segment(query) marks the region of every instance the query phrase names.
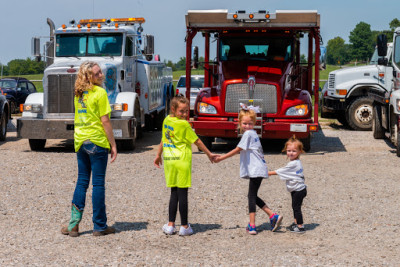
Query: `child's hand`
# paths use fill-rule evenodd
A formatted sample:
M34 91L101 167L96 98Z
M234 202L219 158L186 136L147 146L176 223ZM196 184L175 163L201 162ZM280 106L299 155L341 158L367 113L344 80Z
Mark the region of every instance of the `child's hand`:
M154 161L154 165L158 168L160 168L160 165L162 165L162 160L161 156L156 156L155 160Z
M217 155L215 159L214 160L215 163L218 163L222 161L222 159L221 155Z
M215 158L219 155L217 155L212 153L208 156L211 163L214 163Z

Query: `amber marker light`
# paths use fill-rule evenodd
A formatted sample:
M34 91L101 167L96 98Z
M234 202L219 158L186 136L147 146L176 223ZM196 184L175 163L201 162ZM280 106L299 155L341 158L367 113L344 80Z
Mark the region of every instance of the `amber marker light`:
M119 26L119 24L117 23L115 23L115 28L118 28Z
M309 131L316 132L317 130L317 126L313 125L311 125L309 129L311 130Z
M270 14L266 14L265 17L267 19L271 18L270 17Z
M96 25L98 26L96 27L101 28L101 24L100 23Z
M62 24L62 28L65 29L66 29L66 25L64 24Z
M122 108L124 112L127 111L128 111L128 104L124 103L122 107Z
M249 14L249 18L252 19L254 18L254 14Z
M381 72L377 75L379 75L379 77L383 78L385 76L384 72Z
M236 19L238 18L238 15L237 14L233 14L233 18Z
M82 25L80 24L78 24L77 27L79 29L81 29Z
M339 95L347 95L347 90L345 89L339 89L335 91L337 92L336 93Z
M19 109L21 113L24 111L24 104L20 104Z

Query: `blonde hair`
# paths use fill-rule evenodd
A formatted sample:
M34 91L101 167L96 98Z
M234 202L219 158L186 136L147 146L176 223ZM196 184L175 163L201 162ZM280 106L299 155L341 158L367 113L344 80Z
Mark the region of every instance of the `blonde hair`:
M297 145L297 149L299 150L300 154L306 153L305 152L303 147L303 143L298 139L297 139L295 135L294 135L286 141L284 148L282 151L282 152L286 152L287 151L287 147L289 144L293 144Z
M243 133L243 129L241 129L241 123L244 116L248 116L253 122L255 126L256 122L256 114L254 110L247 110L241 109L239 113L239 122L238 127L241 133Z
M178 108L179 104L184 104L189 105L189 100L181 94L176 95L178 96L173 97L170 104L170 113L173 113L173 109L175 112L177 108Z
M81 65L77 75L77 78L75 82L75 96L80 97L78 98L82 97L84 91L89 90L94 86L92 85L101 85L99 84L95 84L94 78L93 75L93 67L96 66L100 67L97 62L90 61L86 61L81 64ZM103 78L104 80L104 75Z

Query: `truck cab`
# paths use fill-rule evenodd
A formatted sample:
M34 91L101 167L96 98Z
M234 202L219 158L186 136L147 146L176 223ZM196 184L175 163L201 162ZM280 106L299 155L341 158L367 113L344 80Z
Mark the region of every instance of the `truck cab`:
M372 104L373 100L368 95L371 93L382 93L389 92L391 88L393 67L390 60L385 64L378 64L379 57L377 47L371 58L369 65L363 66L345 68L333 71L329 73L329 77L322 90L321 118L334 118L344 125L349 127L354 130L371 130L373 111ZM386 58L391 59L393 44L388 42Z
M294 135L303 140L306 150L310 149L311 132L318 131L318 112L314 113L318 106L318 90L319 68L315 68L315 86L312 82L313 64L319 67L320 52L319 15L316 11L277 11L273 13L264 10L256 12L239 11L235 13L230 13L226 10L190 10L186 16L187 31L186 76L190 78L191 68L197 64L191 60L191 44L193 37L200 31L205 39L205 60L204 64L205 74L204 88L200 91L194 106L194 117L191 123L196 132L206 145L210 148L215 137L228 138L238 138L238 114L240 110L240 104L258 106L259 110L256 128L261 139L286 139ZM300 40L307 34L308 50L308 61L303 63L300 59ZM210 37L216 42L216 60L210 62ZM186 79L186 87L190 89L190 79Z

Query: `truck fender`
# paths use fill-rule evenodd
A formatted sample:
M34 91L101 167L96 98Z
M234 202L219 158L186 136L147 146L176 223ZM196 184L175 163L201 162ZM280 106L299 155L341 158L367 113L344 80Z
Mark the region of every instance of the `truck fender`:
M138 101L138 94L134 92L121 92L117 94L116 98L115 103L124 103L128 104L128 110L121 113L121 116L128 117L133 117L134 115L135 106Z
M29 94L25 101L25 104L41 104L43 109L44 105L44 94L41 92L38 93L35 93ZM25 111L22 113L22 117L38 117L38 113L34 113Z
M361 91L368 91L373 92L375 91L379 93L385 93L386 91L384 88L373 84L360 84L351 88L347 94L346 98L348 99L354 96L368 95L365 93Z

